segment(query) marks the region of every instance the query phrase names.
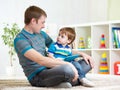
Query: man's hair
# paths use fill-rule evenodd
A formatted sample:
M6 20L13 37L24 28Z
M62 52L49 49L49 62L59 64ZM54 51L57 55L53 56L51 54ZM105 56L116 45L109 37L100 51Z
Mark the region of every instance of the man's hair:
M27 8L24 15L24 23L27 25L31 22L32 18L35 18L37 22L38 20L42 15L47 17L47 15L45 11L40 8L36 6L31 6Z
M60 33L67 35L68 39L72 41L71 42L67 44L70 44L75 40L76 34L74 29L69 27L65 27L60 29Z

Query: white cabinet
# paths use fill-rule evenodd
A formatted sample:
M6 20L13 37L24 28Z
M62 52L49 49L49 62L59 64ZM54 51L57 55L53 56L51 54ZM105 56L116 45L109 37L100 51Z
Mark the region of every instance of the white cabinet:
M106 53L107 65L108 63L109 70L109 74L114 74L114 64L116 61L120 61L120 48L114 48L113 43L113 35L112 28L115 27L119 27L120 29L120 21L109 21L107 22L90 23L86 24L74 25L69 25L64 27L71 27L75 29L76 33L76 38L74 44L74 48L72 49L76 49L78 50L86 53L92 56L95 62L95 66L93 70L91 71L94 73L99 73L100 66L100 62L102 58L102 54L105 53ZM79 42L80 37L83 37L84 42L85 46L85 49L82 49L78 48ZM105 44L106 48L100 48L101 42L101 35L104 34L105 38L104 37L105 41ZM88 48L88 38L90 38L91 36L91 48Z

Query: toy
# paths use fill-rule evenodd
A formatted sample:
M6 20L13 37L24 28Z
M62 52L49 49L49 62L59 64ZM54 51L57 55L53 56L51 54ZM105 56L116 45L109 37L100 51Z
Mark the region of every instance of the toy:
M101 54L103 55L101 56L102 58L100 63L99 72L101 74L109 74L109 69L107 63L107 54L105 52Z
M79 42L78 48L81 49L85 49L85 47L83 37L80 37Z
M105 43L105 38L104 34L101 35L100 48L106 48Z
M114 63L114 74L116 75L120 75L120 61L118 61Z
M88 37L87 40L87 48L90 49L91 47L91 37Z

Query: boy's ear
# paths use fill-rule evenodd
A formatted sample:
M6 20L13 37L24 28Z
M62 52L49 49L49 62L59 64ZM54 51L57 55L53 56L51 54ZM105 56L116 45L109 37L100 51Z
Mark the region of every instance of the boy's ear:
M67 43L69 44L71 42L70 38Z

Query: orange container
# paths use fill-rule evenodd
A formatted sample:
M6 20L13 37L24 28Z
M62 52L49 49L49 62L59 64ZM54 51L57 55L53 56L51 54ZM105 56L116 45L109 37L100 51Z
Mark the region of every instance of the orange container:
M120 61L118 61L114 63L114 74L116 75L120 75Z

